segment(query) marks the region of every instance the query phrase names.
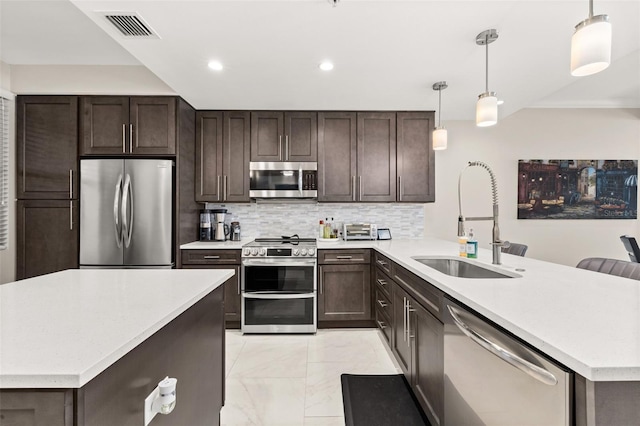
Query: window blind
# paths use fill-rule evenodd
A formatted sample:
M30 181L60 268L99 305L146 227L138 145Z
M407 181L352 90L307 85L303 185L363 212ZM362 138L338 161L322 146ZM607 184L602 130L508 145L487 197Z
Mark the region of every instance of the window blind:
M8 233L9 229L8 218L9 208L8 204L9 188L9 155L8 151L9 137L9 110L10 102L6 99L0 96L0 250L7 250L8 242Z

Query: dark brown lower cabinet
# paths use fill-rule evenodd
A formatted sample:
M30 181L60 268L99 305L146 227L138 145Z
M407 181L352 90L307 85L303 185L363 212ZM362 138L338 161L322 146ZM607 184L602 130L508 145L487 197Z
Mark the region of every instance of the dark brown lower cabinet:
M68 269L78 268L79 256L79 215L78 200L18 200L17 205L18 214L17 221L17 279L23 279Z
M347 320L371 320L371 297L370 264L343 265L319 265L318 302L318 321Z
M136 426L144 424L144 401L161 380L168 376L178 378L176 405L172 413L165 415L156 415L151 424L156 426L171 425L220 425L220 408L224 403L224 370L225 335L223 323L223 288L219 287L132 350L82 387L71 389L0 389L0 425L93 426Z
M241 279L240 275L241 271L240 262L240 250L181 250L182 269L234 269L235 275L224 284L224 300L225 320L226 328L231 329L240 328L241 312L241 298L240 285Z
M443 425L444 401L443 397L444 383L443 337L444 329L443 324L397 284L393 287L393 327L392 350L416 397L432 425Z

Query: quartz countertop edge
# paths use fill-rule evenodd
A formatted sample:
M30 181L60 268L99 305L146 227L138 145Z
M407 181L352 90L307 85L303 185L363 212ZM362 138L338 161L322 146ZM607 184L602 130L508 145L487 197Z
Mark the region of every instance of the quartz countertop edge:
M240 241L196 241L180 245L180 250L195 250L228 249L240 249L246 244L253 240L251 239L244 239Z
M7 389L42 388L79 388L83 386L234 275L233 269L198 270L121 269L84 269L63 271L0 286L0 356L0 388Z

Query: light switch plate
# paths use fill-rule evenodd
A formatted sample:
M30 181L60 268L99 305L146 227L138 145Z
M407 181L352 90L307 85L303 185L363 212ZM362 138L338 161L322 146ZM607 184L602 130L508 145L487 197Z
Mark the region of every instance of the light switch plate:
M144 426L147 426L153 419L157 413L152 411L152 404L155 399L159 396L159 388L157 385L154 390L145 398L144 415Z

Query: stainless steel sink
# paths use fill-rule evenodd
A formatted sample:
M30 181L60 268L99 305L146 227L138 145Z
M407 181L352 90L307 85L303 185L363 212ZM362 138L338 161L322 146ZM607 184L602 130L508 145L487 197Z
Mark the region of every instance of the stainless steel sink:
M516 278L521 275L504 271L499 272L495 270L480 266L467 260L455 257L413 257L411 258L427 266L447 275L461 278L482 279L509 278Z

